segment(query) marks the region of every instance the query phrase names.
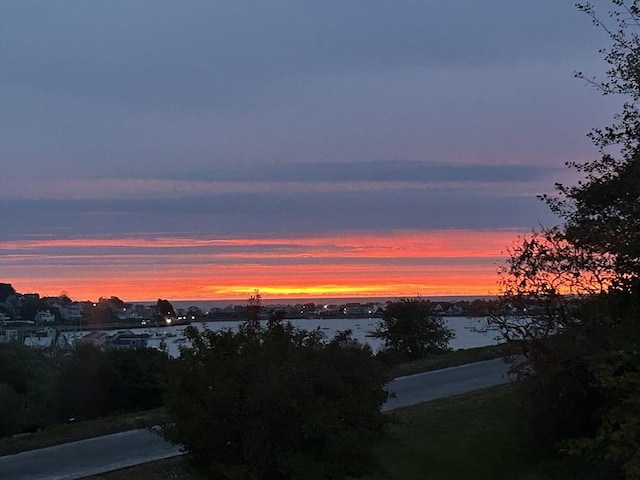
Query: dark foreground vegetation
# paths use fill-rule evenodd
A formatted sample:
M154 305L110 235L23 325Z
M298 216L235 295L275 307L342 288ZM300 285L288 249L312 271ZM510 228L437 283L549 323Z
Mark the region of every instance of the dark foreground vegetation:
M131 413L109 416L91 420L79 420L62 424L51 425L33 433L0 438L0 456L54 445L137 428L144 428L162 423L167 419L163 407L150 410L138 411ZM397 376L409 373L416 373L499 357L503 355L501 347L489 346L469 349L462 349L445 353L441 355L432 355L420 360L394 366L391 371L391 376Z
M388 437L374 450L380 472L366 480L413 480L436 479L459 480L589 480L593 479L588 469L574 461L556 456L541 456L532 440L530 427L521 415L522 407L518 392L512 384L405 408L392 412L393 420ZM182 456L92 477L91 480L127 480L131 478L142 480L202 480L209 477L200 475L193 471Z
M184 446L191 464L211 478L300 479L319 479L357 477L374 470L373 448L384 438L388 417L380 411L387 398L385 386L389 379L387 370L367 345L361 345L346 332L324 342L322 331L299 330L274 318L265 327L258 320L245 322L237 331L199 331L189 326L185 333L193 346L170 364L165 406L169 420L163 427L165 437Z
M377 355L366 345L360 344L347 330L328 340L320 330L309 331L292 327L275 311L266 324L260 322L261 304L258 294L250 299L247 309L250 318L235 330L198 330L190 326L184 332L192 347L182 350L179 358L169 362L165 407L168 419L161 429L166 439L184 446L189 464L199 472L214 478L272 480L357 478L379 471L375 449L387 437L389 417L380 411L388 396L385 386L390 379L390 366L399 361L449 352L448 342L454 336L433 313L431 303L422 299L388 302L377 333L385 342L383 350Z
M174 472L163 472L164 477L145 477L144 469L124 474L138 478L201 478L287 480L341 479L350 477L412 479L640 479L640 110L640 0L612 0L613 14L608 18L588 5L578 6L611 37L612 46L603 52L610 69L604 81L586 79L606 94L622 94L626 102L613 125L591 132L600 157L584 164L569 165L585 177L574 186L557 185L557 195L543 198L563 221L559 226L538 229L513 248L501 276L504 294L492 320L513 352L521 354L525 361L515 363L516 386L397 412L396 419L379 411L386 397L384 385L390 371L380 360L385 357L389 364L447 350L448 334L420 302L400 302L378 331L388 351L378 358L346 332L324 342L321 333L293 329L275 311L266 327L259 324L259 297L248 304L249 321L236 332L186 331L194 348L184 350L179 359L166 363L165 407L169 417L163 428L166 437L186 446L186 465L205 477L196 477L173 459ZM15 361L0 361L0 404L16 416L2 416L4 432L11 432L18 418L22 429L39 425L43 415L90 417L111 410L133 408L159 397L121 386L153 368L131 369L130 361L118 361L119 354L82 349L52 364L34 356L18 368ZM94 387L82 393L97 400L94 406L75 405L66 390L85 383ZM14 368L37 374L33 383ZM152 373L147 385L155 385L158 375ZM99 402L105 395L112 399L108 404ZM160 357L152 365L163 365Z
M378 334L385 339L386 348L376 355L368 347L358 344L347 331L333 339L326 339L320 330L309 331L294 328L283 320L279 312L273 313L265 328L258 320L264 312L258 295L251 298L245 310L254 318L240 325L239 331L199 332L193 328L187 329L187 337L193 345L193 349L184 349L180 359L171 359L162 351L146 348L101 348L89 342L78 342L71 350L41 350L27 347L17 342L0 343L0 403L3 407L0 423L0 437L36 431L50 426L161 407L187 378L202 382L205 374L195 377L177 372L179 366L189 361L208 362L208 368L223 376L243 390L235 393L251 397L257 402L262 391L273 382L277 399L282 402L285 395L302 395L295 387L307 387L306 378L321 377L315 391L306 393L317 395L319 389L330 390L329 379L353 386L341 392L354 394L353 388L375 378L378 383L373 389L363 389L358 402L365 404L370 393L377 389L376 406L384 400L382 386L390 373L389 367L403 360L437 355L448 351L448 339L453 336L431 312L432 304L426 300L402 300L388 303L389 311L379 325ZM240 364L252 354L250 368ZM199 363L187 366L190 372L196 371ZM349 370L355 372L351 377L344 377ZM208 358L212 355L217 359L213 364ZM304 403L301 396L294 402ZM284 403L277 408L288 409ZM337 390L332 395L341 396Z
M613 125L592 131L590 136L599 151L599 158L585 163L568 165L582 174L583 180L575 185L556 185L557 195L541 197L562 220L559 226L539 229L514 248L502 274L504 297L492 320L507 341L518 345L525 360L514 371L523 380L521 392L526 401L522 409L529 415L538 448L551 454L563 453L589 465L594 479L640 479L640 109L640 0L614 0L610 16L588 4L578 6L611 38L612 46L603 50L609 70L603 81L576 74L608 95L621 95L625 102ZM533 303L539 309L524 316L512 315Z
M132 350L118 349L104 351L90 344L80 344L74 351L52 356L16 343L0 344L0 403L2 410L0 417L0 437L20 433L31 432L53 425L160 407L163 403L162 393L164 388L167 357L163 352L151 349Z

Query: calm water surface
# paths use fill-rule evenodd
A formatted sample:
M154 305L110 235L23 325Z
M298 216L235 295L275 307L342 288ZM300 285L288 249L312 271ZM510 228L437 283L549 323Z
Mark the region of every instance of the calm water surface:
M363 343L368 343L375 352L381 345L380 340L370 336L375 330L378 319L350 319L338 318L336 319L299 319L289 320L294 326L308 330L320 329L328 338L332 338L338 331L351 330L353 337ZM454 349L479 347L498 343L497 336L498 332L486 329L486 320L482 318L454 317L445 317L445 324L455 332L456 336L449 344ZM149 346L159 348L163 340L170 355L175 356L179 355L179 346L189 346L183 335L185 325L159 328L136 329L136 333L150 333ZM215 331L227 328L236 329L239 321L224 321L222 322L209 322L195 323L191 325L200 328L208 328Z

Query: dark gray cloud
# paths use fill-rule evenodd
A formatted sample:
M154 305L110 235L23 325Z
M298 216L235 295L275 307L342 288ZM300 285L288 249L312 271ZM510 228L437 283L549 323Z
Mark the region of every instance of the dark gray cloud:
M584 133L607 122L618 106L572 79L572 71L602 72L598 50L607 41L570 2L486 0L290 2L71 0L58 2L0 1L0 198L4 198L0 224L0 239L40 234L71 235L140 232L251 234L398 228L495 228L530 225L549 214L533 197L482 194L473 184L485 182L525 184L548 179L550 186L565 161L588 160L594 152ZM352 182L359 192L311 193L213 194L191 199L141 188L139 201L118 199L122 191L113 192L113 200L68 201L44 199L43 183L73 192L73 185L127 178L290 183L311 187L312 182ZM365 190L365 182L464 183L458 188ZM44 200L11 200L8 191Z
M361 230L382 232L392 229L494 229L532 226L532 221L549 224L555 221L545 206L535 198L494 195L463 195L425 190L392 190L381 192L286 194L241 194L215 195L200 198L123 200L3 200L0 204L3 213L1 227L3 240L9 240L23 236L48 235L62 237L138 234L191 235L270 237Z
M558 174L559 168L537 165L458 165L438 164L415 161L392 160L390 161L332 162L316 163L274 163L239 165L238 164L213 166L209 171L185 172L166 172L162 175L138 176L142 178L166 178L191 181L242 182L267 182L271 181L304 183L327 182L423 182L427 183L452 182L494 182L498 183L509 182L530 182Z
M476 66L483 68L516 62L557 61L578 56L586 43L596 45L593 34L571 21L577 14L569 3L546 0L534 2L506 2L502 0L421 2L230 2L120 1L104 2L75 0L62 2L3 2L3 82L125 102L213 107L241 103L248 109L264 84L302 75L332 72L377 71L408 67Z

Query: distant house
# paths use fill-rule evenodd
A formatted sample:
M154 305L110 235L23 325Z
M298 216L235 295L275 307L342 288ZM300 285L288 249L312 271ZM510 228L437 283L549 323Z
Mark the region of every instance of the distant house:
M62 317L67 321L71 323L79 323L82 319L82 306L78 301L68 305L62 305L57 303L52 306L57 307Z
M343 308L343 314L349 316L358 316L367 315L369 311L368 307L359 303L347 303Z
M89 343L97 347L102 348L107 344L108 335L105 331L95 330L83 336L80 340L80 342L85 343Z
M38 311L35 316L34 319L35 323L38 324L47 323L51 323L55 321L55 315L50 312L49 310L44 310L46 311Z
M113 336L107 339L106 346L114 348L146 348L148 345L149 334L135 334L130 331L125 331L123 332L119 332Z
M53 328L48 328L39 330L32 332L27 336L24 337L23 345L34 348L45 349L51 348L54 345L56 337L56 330Z
M130 303L126 303L122 308L116 312L116 314L120 320L125 321L137 320L141 320L144 318L141 314L138 309L136 309L134 305Z
M19 341L19 331L16 329L2 329L4 330L0 330L0 343L16 342Z

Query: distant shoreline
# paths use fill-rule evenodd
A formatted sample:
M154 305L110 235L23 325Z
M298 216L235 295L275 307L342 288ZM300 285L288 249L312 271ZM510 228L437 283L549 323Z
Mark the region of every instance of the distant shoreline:
M312 303L317 304L334 304L339 305L349 303L358 303L362 304L373 303L384 303L402 298L420 298L427 300L438 302L449 302L481 300L488 300L497 298L497 295L491 295L439 295L429 296L413 295L386 297L297 297L272 298L263 296L261 300L263 306L278 305L291 305ZM245 299L226 299L218 300L214 299L208 300L176 300L168 299L174 307L187 309L190 306L195 306L200 308L209 307L225 307L231 305L244 305L248 302L248 297ZM147 305L156 305L157 299L153 300L138 300L127 302L136 304Z

